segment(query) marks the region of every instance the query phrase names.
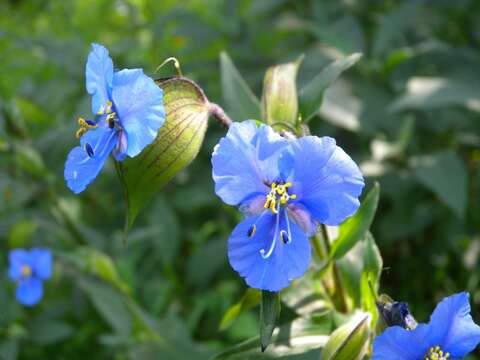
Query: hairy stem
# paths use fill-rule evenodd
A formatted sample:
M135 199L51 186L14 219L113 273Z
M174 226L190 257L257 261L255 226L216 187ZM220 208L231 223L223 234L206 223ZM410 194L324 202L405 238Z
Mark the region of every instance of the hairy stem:
M208 105L208 110L210 115L212 115L217 122L222 126L225 128L229 128L230 126L233 122L231 119L219 105L210 102Z

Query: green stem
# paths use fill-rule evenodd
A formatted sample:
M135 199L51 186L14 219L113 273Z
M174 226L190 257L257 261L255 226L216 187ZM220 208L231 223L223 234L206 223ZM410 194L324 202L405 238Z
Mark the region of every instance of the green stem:
M332 265L333 279L335 287L336 296L335 297L338 301L337 305L337 309L342 312L347 312L348 306L346 300L346 295L340 273L337 264L332 260ZM331 251L330 240L328 233L327 228L323 223L320 226L321 236L322 240L323 238L323 243L325 247L327 258L329 257Z

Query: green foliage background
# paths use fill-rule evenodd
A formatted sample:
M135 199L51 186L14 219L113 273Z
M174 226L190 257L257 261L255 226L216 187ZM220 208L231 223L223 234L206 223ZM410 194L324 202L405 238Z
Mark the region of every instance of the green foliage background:
M472 0L377 1L219 0L49 0L4 0L0 2L0 260L0 359L108 359L182 359L207 357L258 333L258 307L242 313L227 330L218 330L224 312L242 296L246 285L229 267L226 258L226 238L240 217L235 209L226 206L214 195L209 156L224 130L212 121L198 158L158 194L138 219L125 246L122 241L124 207L121 190L112 162L82 196L74 196L63 184L63 164L68 150L75 145L76 117L89 114L89 99L84 89L84 66L91 41L107 45L117 67L143 67L152 77L156 67L170 55L180 59L184 73L202 86L210 100L219 102L237 122L256 113L237 104L228 79L221 79L219 53L226 51L258 97L266 67L306 55L298 76L299 88L335 58L362 51L364 58L335 82L325 94L322 107L310 121L313 134L332 136L360 164L370 186L376 179L383 190L372 230L384 260L381 292L409 301L416 318L425 322L438 299L463 289L471 292L474 318L480 321L479 261L480 227L480 2ZM6 279L7 253L14 247L48 246L55 252L55 277L47 283L45 297L39 306L27 310L16 304L13 285ZM157 76L171 75L174 69L161 68Z

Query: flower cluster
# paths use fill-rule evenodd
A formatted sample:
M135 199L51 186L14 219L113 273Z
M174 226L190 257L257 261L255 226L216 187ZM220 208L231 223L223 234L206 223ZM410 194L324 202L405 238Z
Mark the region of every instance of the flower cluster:
M9 253L9 267L8 274L11 280L17 283L16 296L19 302L26 306L32 306L39 302L43 295L43 281L47 280L51 277L52 269L52 258L49 250L42 248L35 248L29 251L21 249L15 249Z
M413 329L406 329L400 326L393 326L388 328L374 340L372 360L453 360L460 359L475 349L480 341L480 327L474 323L470 313L469 295L464 292L443 299L435 309L428 324L420 324Z
M272 291L278 291L289 285L292 280L303 275L309 266L311 251L308 237L315 233L318 223L337 225L353 214L359 206L358 198L364 186L362 174L352 159L329 137L306 136L292 141L283 138L267 125L257 126L253 120L233 124L214 150L212 157L213 173L216 194L227 204L238 206L246 217L233 231L228 241L228 256L231 266L244 278L250 287Z
M113 63L106 48L94 43L86 64L86 90L92 97L92 111L95 115L94 120L86 120L82 118L78 120L80 127L76 134L80 141L80 145L71 150L65 163L64 176L68 187L75 193L80 193L93 181L102 169L106 160L112 151L116 160L121 161L127 156L134 157L155 139L165 120L165 112L163 104L163 91L152 79L144 74L142 69L126 69L114 72Z

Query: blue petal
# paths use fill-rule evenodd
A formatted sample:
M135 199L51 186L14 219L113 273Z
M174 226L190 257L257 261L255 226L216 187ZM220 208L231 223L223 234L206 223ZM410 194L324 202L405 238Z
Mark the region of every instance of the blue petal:
M165 119L165 110L163 104L163 90L149 77L145 75L141 69L127 69L115 73L113 80L112 98L122 126L126 133L127 139L126 155L133 157L137 155L156 138L159 129L163 126Z
M363 176L355 163L341 148L337 146L334 139L327 137L308 136L299 139L292 143L292 154L295 160L293 172L290 178L293 183L292 192L297 195L297 201L301 203L311 212L314 219L327 225L337 225L353 214L359 206L358 198L364 186Z
M113 72L113 63L109 55L108 51L104 46L96 44L92 44L92 49L88 57L86 68L86 88L88 93L92 95L92 113L97 114L100 108L106 105L107 101L110 100L110 91L112 86Z
M117 143L117 133L104 125L98 128L90 130L81 138L81 146L76 147L70 151L65 164L64 175L67 185L73 192L77 194L83 191L97 176L103 167L108 156ZM85 148L86 144L90 145L93 151L93 155L91 158Z
M42 280L46 280L51 277L52 269L52 258L50 250L42 248L33 248L30 253L32 260L32 267L34 276Z
M451 296L444 299L438 304L431 317L429 325L431 331L436 333L439 339L438 343L442 348L442 350L450 353L453 358L462 358L476 348L480 341L480 327L475 324L470 314L471 309L469 302L469 295L465 291Z
M274 236L276 217L271 212L267 212L262 215L249 217L236 226L231 235L228 242L228 257L231 265L246 281L250 287L270 291L279 291L289 285L292 280L303 275L309 266L311 255L311 251L309 241L301 229L295 223L290 223L291 233L291 242L285 244L278 238L272 255L266 259L262 257L260 251L269 249ZM284 213L279 224L279 229L283 230L287 229ZM249 229L256 223L256 233L249 238Z
M23 266L31 266L31 258L29 252L22 249L16 249L9 252L9 267L8 274L10 279L15 281L22 278L22 270L21 272Z
M247 199L255 198L255 195L266 195L270 190L268 183L279 179L278 159L289 143L269 127L264 125L257 129L255 121L246 121L239 123L235 123L230 127L226 136L220 140L219 144L215 147L212 157L213 176L216 194L226 203L230 205L238 205Z
M16 297L20 303L26 306L32 306L39 302L43 295L43 285L40 280L33 277L29 277L21 281L17 287L16 292Z
M429 337L429 330L428 326L424 324L419 324L415 330L407 330L397 326L389 327L380 335L375 338L373 345L373 354L371 360L419 360L424 359L424 357L429 348L438 344L432 343Z

